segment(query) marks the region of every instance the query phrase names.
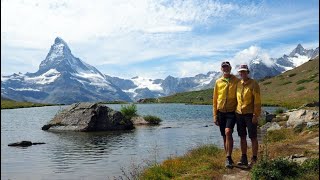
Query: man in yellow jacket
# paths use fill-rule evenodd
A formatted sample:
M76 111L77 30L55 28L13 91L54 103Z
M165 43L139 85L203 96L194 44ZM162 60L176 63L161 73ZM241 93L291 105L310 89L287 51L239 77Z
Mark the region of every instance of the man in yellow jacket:
M233 139L232 135L233 131L236 121L235 111L237 106L236 91L236 87L239 80L238 78L231 74L231 66L229 62L222 62L221 67L221 71L223 72L223 76L216 80L213 95L213 109L214 123L219 127L224 143L224 148L227 155L226 162L225 166L228 168L232 168L234 163L231 156L233 148Z
M240 66L238 71L241 79L237 86L237 102L238 102L236 111L237 123L237 130L240 137L242 155L239 163L238 161L238 165L243 165L248 166L247 153L247 143L246 136L248 130L249 138L251 139L252 149L252 155L251 161L249 165L252 166L257 160L258 147L257 132L257 128L258 118L261 112L261 106L260 89L259 84L248 76L249 72L250 72L247 65L244 64Z

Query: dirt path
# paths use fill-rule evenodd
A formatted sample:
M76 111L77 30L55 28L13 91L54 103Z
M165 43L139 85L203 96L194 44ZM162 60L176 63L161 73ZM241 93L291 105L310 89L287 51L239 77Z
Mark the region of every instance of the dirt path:
M223 175L222 179L225 180L233 180L231 179L240 180L250 180L250 175L248 170L243 170L236 168L232 169L234 170L227 170L231 172L229 173L228 171L228 173Z

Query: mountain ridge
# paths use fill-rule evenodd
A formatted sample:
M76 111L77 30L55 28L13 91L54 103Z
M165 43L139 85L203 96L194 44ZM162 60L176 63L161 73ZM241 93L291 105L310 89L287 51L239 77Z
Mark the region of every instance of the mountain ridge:
M1 91L2 96L15 100L36 102L43 103L62 103L66 104L81 101L135 101L146 98L157 98L170 95L181 92L185 92L205 89L213 87L215 80L221 76L221 72L213 71L202 73L189 77L174 77L170 75L163 79L151 79L138 76L128 79L110 76L102 73L92 65L90 65L73 55L69 46L62 38L56 37L45 59L40 63L39 68L35 73L17 74L15 73L8 76L1 76L1 84L3 87ZM266 77L275 76L293 68L307 61L312 57L319 55L319 47L315 49L304 49L302 45L298 44L296 48L291 51L289 55L284 55L279 58L271 58L268 64L259 55L251 60L248 65L251 72L251 76L255 79L262 79ZM240 65L236 64L234 70Z

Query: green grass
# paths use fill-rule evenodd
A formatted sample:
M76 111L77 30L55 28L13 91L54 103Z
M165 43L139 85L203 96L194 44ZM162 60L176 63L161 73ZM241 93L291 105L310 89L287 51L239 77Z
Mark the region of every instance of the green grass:
M295 89L296 91L300 91L306 89L304 86L300 86Z
M137 112L137 108L136 104L130 104L128 105L121 105L121 107L120 112L124 115L126 119L130 120L132 117L137 116L138 116Z
M272 160L264 159L260 161L257 165L255 165L251 171L251 176L253 180L258 180L262 179L267 180L272 180L295 179L318 179L319 177L319 158L312 158L308 159L301 164L296 163L298 162L291 161L282 157L278 157L278 158Z
M55 106L59 104L43 104L39 103L25 102L21 102L10 100L5 100L1 99L1 109L8 109L25 108L36 107L51 106Z
M195 91L180 93L175 94L170 96L164 97L159 98L158 101L161 103L181 103L192 104L207 105L212 104L213 92L213 88L211 89L203 90L199 91Z
M284 109L282 108L278 108L275 110L275 114L280 114L284 113Z
M151 124L157 125L160 124L161 120L162 122L161 118L160 118L156 116L151 115L150 115L143 116L144 119Z
M297 81L296 84L299 84L297 85L302 84L308 82L310 82L314 80L315 79L311 78L309 79L302 79Z
M270 160L264 160L260 161L256 166L255 165L251 171L251 176L253 180L258 180L262 179L267 180L280 180L287 179L298 178L302 168L300 168L298 163L290 161L286 159L282 158L276 158L278 159Z
M98 104L128 104L128 102L122 101L101 101L103 102L98 102Z
M281 142L281 141L293 139L297 134L295 134L295 132L291 129L279 129L281 130L277 130L269 131L267 133L267 138L264 138L264 142L269 142L267 143L274 142Z
M309 103L314 101L318 101L319 97L318 91L315 91L317 86L320 86L314 82L319 82L319 76L317 76L319 73L319 59L318 57L310 61L309 61L295 68L275 77L265 80L265 82L272 82L271 84L265 85L261 82L259 83L261 92L262 104L267 105L277 105L282 107L291 108L298 108L304 104ZM297 81L300 85L305 87L304 89L297 87ZM282 81L280 77L285 77Z
M180 157L170 158L166 160L160 164L156 164L144 170L141 175L140 179L210 179L213 177L219 177L221 173L225 172L226 170L223 163L225 159L224 152L223 150L219 148L215 145L210 144L208 145L203 145L191 150L183 156Z

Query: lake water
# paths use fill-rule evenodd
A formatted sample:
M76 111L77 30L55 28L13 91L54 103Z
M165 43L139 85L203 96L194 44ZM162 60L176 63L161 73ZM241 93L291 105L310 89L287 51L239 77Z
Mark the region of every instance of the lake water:
M138 104L138 113L141 115L156 115L163 119L162 125L147 127L138 127L132 131L124 132L97 132L93 133L77 132L55 132L42 131L41 127L54 117L54 116L62 107L57 106L29 108L6 110L1 110L1 179L101 179L112 179L122 174L121 167L128 169L133 164L139 164L149 160L155 161L159 162L171 156L181 155L185 153L189 150L201 144L213 143L221 147L223 146L222 141L218 127L213 125L212 114L212 106L208 105L161 104ZM20 141L27 140L34 142L44 142L47 144L41 145L36 145L24 148L12 147L6 146L10 143ZM235 147L239 147L239 140L235 131L234 135L235 143ZM110 107L114 109L119 110L122 105L111 104ZM268 112L272 112L277 108L273 107L264 107Z

